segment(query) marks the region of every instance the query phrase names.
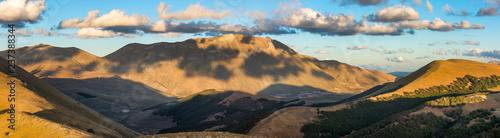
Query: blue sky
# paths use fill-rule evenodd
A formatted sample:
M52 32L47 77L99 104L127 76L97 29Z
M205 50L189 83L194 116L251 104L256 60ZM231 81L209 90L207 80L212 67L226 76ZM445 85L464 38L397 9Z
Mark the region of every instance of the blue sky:
M500 60L499 23L498 9L500 5L500 0L383 0L352 0L294 1L260 0L249 1L237 0L210 0L200 1L178 0L158 1L150 0L146 1L126 0L121 1L99 0L76 1L72 0L49 0L41 1L9 0L0 2L0 24L15 23L24 27L18 29L18 46L29 46L42 43L62 47L77 47L98 56L104 56L130 43L174 42L199 37L210 37L227 33L238 33L255 35L264 37L268 36L289 45L300 53L322 59L336 60L369 69L374 69L386 72L401 71L413 71L434 60L459 58L487 62L493 60ZM173 23L169 26L154 24L160 22ZM86 22L87 16L97 18ZM6 44L2 44L1 51L7 48ZM470 23L461 28L459 24ZM7 29L3 28L3 34L7 34ZM22 11L18 12L5 13L5 11ZM98 15L89 16L91 12ZM37 8L26 8L33 5ZM36 17L27 15L39 15Z

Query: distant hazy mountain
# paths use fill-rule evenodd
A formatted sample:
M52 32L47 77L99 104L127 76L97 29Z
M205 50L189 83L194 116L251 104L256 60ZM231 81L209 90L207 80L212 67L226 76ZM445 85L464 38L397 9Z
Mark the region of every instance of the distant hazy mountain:
M413 72L402 72L398 71L396 72L387 73L394 76L396 76L396 81Z
M5 98L5 100L0 100L0 117L2 120L0 124L3 128L0 131L2 136L13 137L138 137L140 134L125 127L107 118L69 97L47 83L35 77L20 67L15 68L18 76L15 80L15 102L9 102L7 99L11 87L7 85L13 78L8 76L7 62L4 58L0 58L0 64L5 65L0 67L0 81L4 86L0 87L0 96ZM10 117L10 104L15 103L15 131L8 129L9 121L5 121Z
M498 61L494 60L487 63L493 64L500 65L500 61Z

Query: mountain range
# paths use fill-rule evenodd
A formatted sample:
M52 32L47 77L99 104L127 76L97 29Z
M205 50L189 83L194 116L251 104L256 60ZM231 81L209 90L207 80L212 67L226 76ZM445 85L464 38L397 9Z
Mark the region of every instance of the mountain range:
M391 75L379 71L364 69L334 60L321 60L305 55L301 55L283 43L269 38L232 34L209 38L197 38L174 43L162 42L150 44L131 43L103 57L99 57L74 47L64 48L42 44L16 49L16 63L21 67L17 80L19 85L18 117L20 130L6 131L5 135L19 137L39 136L56 137L74 136L79 137L137 137L142 135L163 134L159 136L220 135L212 132L184 133L198 131L224 131L259 137L293 137L322 135L347 136L383 136L391 131L384 129L370 131L375 123L391 122L395 125L406 122L393 118L403 116L412 118L417 114L430 112L438 116L445 117L449 109L464 111L461 117L482 108L500 109L500 104L494 100L498 95L492 94L499 89L488 83L496 83L497 79L494 75L500 76L500 66L462 59L436 60L411 73L398 72ZM8 102L2 101L0 119L8 119ZM443 108L436 105L450 105L449 99L465 99L470 99L458 105ZM6 67L1 67L0 80L6 84L9 80ZM332 132L324 133L315 133L319 130L337 125L345 125ZM423 91L439 91L431 97L419 95ZM315 120L331 121L340 118L344 119L330 124ZM6 65L7 61L0 57L0 62ZM223 135L239 135L228 133L219 133ZM470 84L462 86L460 82L466 82ZM5 87L0 87L4 92L9 90ZM0 55L6 55L6 51L1 51ZM32 131L39 128L45 128L40 131ZM372 118L363 113L373 114Z

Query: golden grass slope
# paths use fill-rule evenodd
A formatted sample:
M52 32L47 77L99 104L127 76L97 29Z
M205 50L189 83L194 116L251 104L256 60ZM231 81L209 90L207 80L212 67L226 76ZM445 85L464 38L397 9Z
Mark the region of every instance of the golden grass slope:
M108 77L113 75L108 74L107 71L103 70L103 69L110 64L104 59L74 47L63 48L59 47L52 46L45 44L39 44L34 46L18 48L16 50L16 63L35 76L41 78L70 78L79 79L99 77ZM0 53L5 59L7 54L6 51L1 51Z
M11 124L5 120L11 115L6 111L11 104L7 99L10 89L7 84L12 78L7 75L7 62L4 58L0 58L0 72L0 82L2 85L0 88L0 97L5 97L5 99L0 101L0 111L3 111L0 115L0 131L1 137L5 136L14 137L99 137L135 137L141 135L136 132L124 127L117 123L109 119L104 117L91 109L81 104L67 96L45 82L40 80L21 68L17 67L16 91L16 99L15 104L16 114L16 130L11 130L6 127ZM90 129L94 130L95 135L86 131Z
M403 92L412 92L417 89L421 88L425 88L442 85L447 85L454 81L458 77L463 77L466 75L470 75L478 77L485 76L496 75L500 75L500 66L496 65L473 61L461 59L451 59L449 60L436 60L430 63L416 71L393 83L379 90L372 94L367 96L386 97L395 94L403 95Z

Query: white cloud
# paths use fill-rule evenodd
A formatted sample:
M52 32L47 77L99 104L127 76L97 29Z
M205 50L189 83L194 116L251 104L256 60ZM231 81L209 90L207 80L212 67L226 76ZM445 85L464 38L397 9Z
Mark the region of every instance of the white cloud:
M356 46L349 46L348 49L351 50L361 50L370 48L366 45L360 45Z
M426 5L427 11L428 9L429 14L433 12L433 8L432 4L428 1L427 0L425 7Z
M379 52L379 49L375 48L371 48L370 51L377 52Z
M418 20L419 18L419 13L414 10L414 9L410 7L404 6L399 5L399 6L385 8L376 12L376 14L372 14L368 16L369 20L371 21L386 22L390 22L406 20Z
M447 14L450 15L468 16L469 14L469 12L468 11L464 9L460 10L460 12L455 12L455 9L453 8L448 4L446 4L446 5L442 7L442 11Z
M0 23L3 22L35 22L40 19L41 19L41 15L46 8L46 4L42 1L38 1L16 0L6 0L1 2L0 3Z
M390 58L388 57L385 59L388 61L390 61L398 63L410 63L412 62L408 59L405 59L401 56L397 57Z
M165 33L155 34L156 36L165 37L182 37L182 34L180 33L169 32Z
M115 9L108 13L101 16L97 16L100 14L100 10L96 10L88 12L88 16L82 20L83 19L75 18L63 21L60 22L59 27L62 28L77 28L100 27L126 27L139 26L147 24L152 19L148 17L145 15L140 15L136 14L126 15L124 11L118 10Z
M417 57L414 59L426 59L431 58L433 57L427 56L420 56L422 57Z
M486 8L482 8L478 11L477 16L488 16L495 15L499 15L498 10L498 8L492 7L488 7Z
M486 0L484 1L492 5L500 6L500 0Z
M476 41L476 43L470 40L465 40L463 43L466 45L474 45L479 46L480 44L479 40L477 43Z
M433 54L440 55L447 55L447 52L443 49L439 49L441 50L435 50L434 49Z
M86 38L95 39L100 38L113 37L122 36L126 38L133 38L134 36L133 34L129 34L118 32L114 32L110 30L103 30L103 28L82 28L78 30L77 35L80 38L88 39Z
M422 3L422 1L420 0L414 0L413 3L413 5L421 5Z
M474 49L466 49L463 53L463 55L468 56L484 57L487 58L495 58L500 59L500 50L495 50L491 51L487 50L483 50L476 48Z
M392 54L399 53L395 50L384 49L383 52L383 54Z
M442 11L449 14L453 14L454 11L455 13L455 9L454 9L448 4L446 4L446 5L442 7Z
M231 10L225 10L218 13L214 10L210 10L205 8L205 7L200 5L200 3L190 5L183 11L179 11L172 13L167 13L168 9L169 11L172 5L168 5L167 6L165 2L161 2L158 6L157 10L159 14L159 18L168 20L170 19L187 20L203 18L207 18L222 19L229 16L231 12L229 11Z
M463 21L457 24L449 22L445 22L439 18L435 18L432 22L428 20L410 21L403 21L389 24L389 26L401 28L406 29L415 29L417 30L422 29L426 29L436 31L451 31L455 29L484 29L484 26L483 26L479 24L473 24L472 27L468 21Z
M460 52L461 50L457 48L452 49L454 50L448 50L448 53L451 53L453 55L460 55Z
M346 5L356 4L362 6L376 5L383 4L388 2L388 0L330 0L331 2L338 3L343 6Z
M328 54L328 51L324 50L319 50L314 53L323 54Z
M313 10L308 8L298 8L302 5L298 4L280 4L280 8L274 11L274 20L266 20L259 22L265 26L270 24L274 27L285 26L296 28L304 31L324 35L352 35L362 33L372 35L396 34L400 34L402 32L395 27L391 27L380 24L368 25L366 21L355 21L352 15L348 16L343 14L324 14L318 11Z
M47 36L53 36L58 34L58 31L49 31L45 29L34 29L33 33L35 34L39 34Z
M458 44L458 42L454 41L447 41L445 44L447 45Z
M15 35L26 36L31 36L32 34L32 32L28 30L15 30L14 33Z

